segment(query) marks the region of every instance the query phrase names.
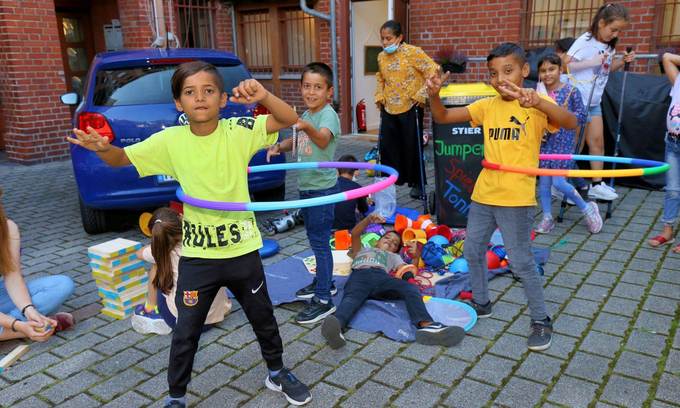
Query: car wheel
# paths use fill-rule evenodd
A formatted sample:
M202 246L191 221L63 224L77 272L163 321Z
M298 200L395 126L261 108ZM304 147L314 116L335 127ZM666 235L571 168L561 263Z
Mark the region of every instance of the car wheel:
M82 224L85 231L89 234L99 234L107 231L106 212L103 210L94 209L86 206L80 197L79 202Z
M271 189L258 192L254 192L253 195L254 201L258 202L275 201L284 201L285 197L285 183L277 187Z

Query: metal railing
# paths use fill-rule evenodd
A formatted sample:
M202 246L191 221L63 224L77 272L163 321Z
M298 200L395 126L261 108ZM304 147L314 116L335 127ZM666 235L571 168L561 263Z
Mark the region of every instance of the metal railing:
M469 57L466 72L461 74L452 74L450 77L450 81L459 83L466 82L473 82L477 81L486 82L488 81L488 73L486 69L486 56L482 57ZM645 54L637 54L635 60L637 61L631 65L631 72L640 73L660 73L658 65L658 54L652 53L647 53Z

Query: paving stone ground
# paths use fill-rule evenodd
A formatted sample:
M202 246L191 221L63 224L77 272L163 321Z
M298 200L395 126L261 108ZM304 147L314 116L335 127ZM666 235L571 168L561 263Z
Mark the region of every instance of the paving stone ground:
M529 320L521 286L510 278L500 277L490 283L495 306L494 317L479 322L459 346L447 349L394 342L382 336L350 330L347 347L335 352L324 345L318 326L297 325L292 318L303 306L300 302L275 309L285 344L284 361L313 389L312 407L375 407L379 406L458 407L494 406L511 407L680 407L680 256L672 253L669 246L653 249L644 243L660 229L663 193L621 187L613 216L598 235L589 235L577 211L571 208L553 233L538 237L537 245L553 248L545 272L546 299L556 327L551 349L541 353L529 352L525 346ZM121 215L121 231L89 236L81 229L77 191L71 166L68 161L23 167L0 159L0 185L5 190L4 205L10 217L20 225L23 237L22 265L27 279L60 272L71 276L77 284L75 295L66 302L65 309L74 313L80 321L74 331L60 333L45 344L31 344L31 351L9 370L0 375L0 407L159 407L166 392L166 374L170 337L136 334L128 321L117 321L99 314L98 298L86 259L86 247L117 237L146 241L135 227L136 215ZM237 304L231 316L202 337L187 398L193 407L247 406L252 407L286 407L286 399L264 388L265 371L254 336ZM266 265L308 249L304 228L300 226L275 236L285 248L280 254L265 260ZM373 144L346 136L339 143L337 155L353 152L359 159ZM398 205L421 209L420 203L409 199L406 186L398 188ZM287 198L297 198L294 174L287 176ZM5 354L20 342L0 343L0 355ZM434 182L432 159L428 163L429 181Z

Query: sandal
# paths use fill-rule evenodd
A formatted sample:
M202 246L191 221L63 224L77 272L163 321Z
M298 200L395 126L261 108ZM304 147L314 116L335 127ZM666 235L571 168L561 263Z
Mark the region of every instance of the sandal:
M674 248L673 247L671 251L676 254L680 254L680 244L678 246L677 244Z
M673 243L676 240L673 238L667 239L662 235L657 235L649 240L648 243L650 246L655 248L664 245Z

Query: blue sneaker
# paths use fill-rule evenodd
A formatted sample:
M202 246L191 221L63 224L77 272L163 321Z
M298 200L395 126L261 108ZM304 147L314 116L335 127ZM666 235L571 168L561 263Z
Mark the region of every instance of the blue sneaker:
M158 311L158 307L151 311L145 310L145 305L141 304L136 306L134 314L131 318L132 327L137 332L143 334L148 334L153 333L155 334L166 335L172 332L172 328L168 326Z
M306 404L311 401L312 397L308 387L297 379L287 368L283 368L277 376L273 377L268 375L265 381L265 386L271 390L283 393L289 403L298 406Z

